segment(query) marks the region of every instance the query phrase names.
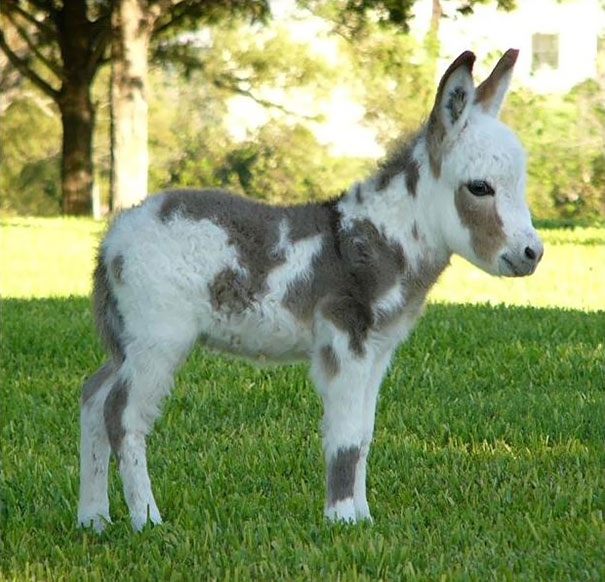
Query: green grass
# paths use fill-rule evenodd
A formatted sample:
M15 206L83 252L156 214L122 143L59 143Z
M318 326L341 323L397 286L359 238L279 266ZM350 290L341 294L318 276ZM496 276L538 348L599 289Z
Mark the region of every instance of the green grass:
M451 267L447 269L431 293L430 300L443 303L482 303L572 308L595 311L605 309L605 239L605 226L604 228L549 229L542 232L546 248L545 257L533 277L518 279L506 279L489 276L457 256L453 258ZM1 289L4 297L35 298L53 296L88 295L97 243L105 228L104 223L80 219L13 219L2 222L2 243L0 247L0 263L2 267Z
M133 535L114 469L109 489L115 522L100 538L74 527L77 498L78 394L82 379L103 360L91 327L87 299L10 300L4 302L2 453L2 553L0 580L243 580L362 580L454 580L593 581L604 579L604 528L605 404L603 388L603 315L562 310L432 305L411 339L399 352L383 388L370 464L369 495L376 523L355 526L329 525L322 521L323 479L319 433L320 402L306 379L304 366L258 369L247 364L196 351L177 378L175 389L150 441L149 461L157 499L167 523Z
M469 277L477 270L455 263L446 276L460 268L447 293L431 304L409 342L399 350L381 393L374 446L371 453L368 495L375 524L329 525L322 520L323 477L319 422L322 408L302 365L259 369L248 364L195 351L178 376L174 390L150 440L149 461L156 496L166 524L132 534L117 475L112 463L110 495L114 523L100 537L76 528L79 390L82 380L105 359L92 328L89 300L84 297L42 298L87 292L95 241L104 226L88 221L13 220L2 225L2 278L3 302L0 516L0 580L13 581L313 581L504 581L593 582L605 579L605 314L603 310L603 229L547 230L544 279L496 280L503 288L483 290L483 283ZM553 309L459 304L484 292L491 301L559 305ZM72 255L57 268L52 261L66 250Z

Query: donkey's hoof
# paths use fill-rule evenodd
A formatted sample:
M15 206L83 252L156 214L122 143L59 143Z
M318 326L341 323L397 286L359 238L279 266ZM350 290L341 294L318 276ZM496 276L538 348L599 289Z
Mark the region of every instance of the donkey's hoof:
M358 522L365 521L369 523L373 523L373 519L370 513L369 507L366 502L362 507L356 507L356 519Z
M357 520L354 503L352 498L338 501L325 509L325 517L330 521L342 521L350 523L356 523Z
M97 513L96 514L84 515L78 516L78 524L81 528L86 529L91 529L96 533L102 533L105 529L108 524L111 524L111 519L109 514L102 515Z
M161 516L157 510L156 511L150 512L140 516L131 516L132 526L135 531L140 531L149 523L155 526L162 524L162 520Z

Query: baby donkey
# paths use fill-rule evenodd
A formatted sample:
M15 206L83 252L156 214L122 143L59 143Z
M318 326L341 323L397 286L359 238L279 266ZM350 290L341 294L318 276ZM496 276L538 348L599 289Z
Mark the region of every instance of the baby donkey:
M434 105L426 125L393 152L373 175L329 202L289 206L271 206L216 190L168 190L117 216L101 245L94 277L94 309L98 331L111 357L82 387L79 524L101 530L110 519L107 486L110 451L115 452L133 527L139 531L147 521L161 523L147 470L146 438L172 383L174 373L195 344L241 356L278 361L309 359L311 377L323 401L323 445L326 463L325 515L330 519L352 521L371 518L365 491L367 457L372 438L378 390L397 344L406 339L421 312L427 293L455 252L494 276L525 276L534 272L544 248L532 224L524 197L525 165L523 149L512 132L497 119L518 53L511 49L504 54L488 78L475 89L472 77L474 53L464 52L449 66L439 84Z

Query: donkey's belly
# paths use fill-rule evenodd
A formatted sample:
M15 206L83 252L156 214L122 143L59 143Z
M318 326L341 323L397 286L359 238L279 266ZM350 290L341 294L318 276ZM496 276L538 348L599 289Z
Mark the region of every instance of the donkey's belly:
M310 352L312 344L312 325L299 320L281 305L265 301L241 313L214 313L208 325L203 326L200 338L203 345L213 350L229 353L257 360L288 361L306 359Z

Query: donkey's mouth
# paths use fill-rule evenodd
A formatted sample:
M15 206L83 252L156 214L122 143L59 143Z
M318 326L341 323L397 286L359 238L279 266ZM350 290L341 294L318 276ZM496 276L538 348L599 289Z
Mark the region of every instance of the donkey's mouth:
M515 262L508 256L505 254L501 254L498 259L500 275L511 277L520 277L532 274L537 264L523 260Z

